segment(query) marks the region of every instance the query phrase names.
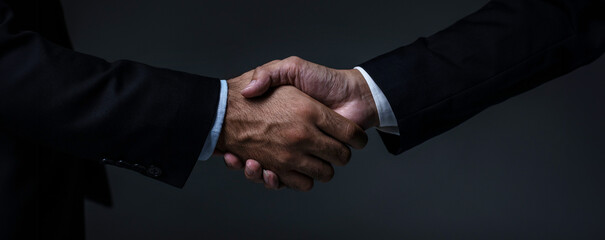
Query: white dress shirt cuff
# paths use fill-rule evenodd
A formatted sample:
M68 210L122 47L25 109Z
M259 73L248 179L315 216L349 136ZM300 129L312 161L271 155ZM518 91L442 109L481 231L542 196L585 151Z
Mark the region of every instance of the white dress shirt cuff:
M358 67L353 68L357 70L362 74L368 85L372 94L376 107L378 113L379 121L379 125L377 128L378 130L386 133L393 134L398 136L400 135L397 120L394 113L388 100L382 91L367 72L361 67L357 66Z
M228 94L228 85L226 80L221 80L220 83L221 87L220 88L220 93L219 102L217 110L216 117L214 124L205 141L202 151L199 156L198 160L204 161L210 158L212 155L216 146L222 127L226 109Z

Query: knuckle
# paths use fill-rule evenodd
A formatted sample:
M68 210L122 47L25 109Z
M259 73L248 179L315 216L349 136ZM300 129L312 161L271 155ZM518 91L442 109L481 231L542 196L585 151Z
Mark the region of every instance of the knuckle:
M284 169L289 168L291 164L295 161L295 155L289 152L286 152L282 154L281 155L278 159L277 157L277 164L275 167L278 169Z
M305 61L301 58L296 56L291 56L284 60L283 64L286 69L293 70L298 69L304 62Z
M289 145L297 145L306 142L310 137L310 133L304 128L293 128L288 131L287 131L286 135L287 141Z
M258 78L259 77L263 75L265 75L266 71L264 66L259 66L254 69L254 73L253 75Z
M316 112L315 106L307 103L301 103L296 106L294 110L295 114L296 114L301 117L305 118L313 116L317 113Z
M307 159L303 159L303 160L297 162L295 166L296 168L300 170L300 169L305 170L310 172L314 172L316 171L311 171L312 169L310 163L311 162Z
M285 59L285 60L289 62L295 63L299 63L303 61L303 59L297 56L291 56Z
M289 160L287 155L283 155L275 159L275 163L276 161L275 167L278 169L282 169L285 164L289 163Z

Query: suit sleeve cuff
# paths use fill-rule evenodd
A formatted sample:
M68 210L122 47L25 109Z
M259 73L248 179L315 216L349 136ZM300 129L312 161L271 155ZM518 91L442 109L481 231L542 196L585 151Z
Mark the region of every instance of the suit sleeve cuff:
M367 72L360 66L354 67L362 74L368 85L372 94L375 103L379 118L379 125L377 128L377 130L387 133L392 134L399 136L400 134L398 126L397 120L389 102L388 101L385 95L382 91Z
M199 156L197 160L204 161L209 159L212 155L216 146L221 131L226 109L228 93L228 85L226 80L220 80L220 94L216 117L214 124L205 141L202 151Z

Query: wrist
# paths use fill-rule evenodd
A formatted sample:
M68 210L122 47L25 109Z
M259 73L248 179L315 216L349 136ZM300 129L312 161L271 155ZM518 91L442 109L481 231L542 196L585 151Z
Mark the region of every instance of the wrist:
M240 114L239 109L243 106L241 106L244 99L239 92L245 86L246 82L241 80L240 78L235 78L227 81L228 88L227 95L227 104L226 104L222 130L220 133L215 149L221 151L225 151L230 144L229 142L233 140L235 134L232 130L237 124L237 119Z
M346 71L347 80L353 83L353 89L356 89L356 94L350 97L355 97L362 107L362 117L363 115L362 128L367 129L373 127L378 127L380 123L379 117L375 101L371 90L366 79L360 71L356 69L351 69Z

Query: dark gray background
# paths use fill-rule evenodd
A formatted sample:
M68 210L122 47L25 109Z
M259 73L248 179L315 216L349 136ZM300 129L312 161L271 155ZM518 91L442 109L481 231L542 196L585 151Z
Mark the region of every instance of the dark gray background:
M349 166L336 168L336 177L328 184L317 184L311 192L303 193L286 190L274 192L245 180L242 172L226 170L220 157L198 163L184 189L178 189L127 170L109 167L109 174L115 205L111 210L91 203L86 204L87 235L89 239L229 239L233 238L266 239L390 238L395 239L450 239L547 238L552 239L605 238L605 196L603 189L605 162L605 93L605 58L590 65L489 109L458 127L399 156L389 155L374 130L370 130L370 144L363 151L355 151ZM336 68L351 67L380 54L442 29L486 4L486 0L301 1L189 0L63 0L68 25L76 50L110 60L129 59L149 64L203 75L227 78L235 76L268 61L294 55Z

